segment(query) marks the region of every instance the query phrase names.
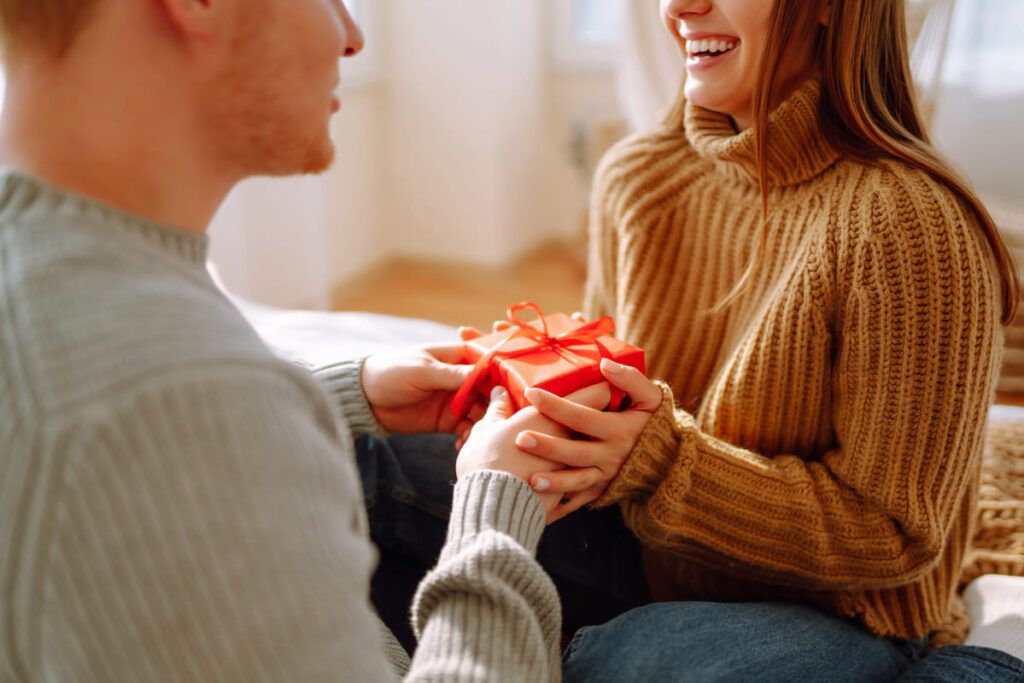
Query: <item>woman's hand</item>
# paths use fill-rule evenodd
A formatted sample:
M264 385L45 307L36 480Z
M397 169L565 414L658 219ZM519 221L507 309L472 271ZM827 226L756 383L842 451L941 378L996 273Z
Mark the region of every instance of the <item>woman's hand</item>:
M530 430L519 432L515 444L525 452L566 467L558 471L539 471L529 478L532 488L539 493L554 493L564 498L549 517L549 523L565 516L600 497L616 475L654 413L660 407L663 396L661 389L636 369L606 359L601 362L601 372L610 383L625 392L631 399L631 406L623 412L603 412L595 407L581 404L538 389L530 389L524 394L538 412L569 430L588 438L582 441Z
M484 416L474 425L468 438L459 452L456 467L457 476L461 478L472 471L483 470L497 470L507 472L529 482L531 476L539 472L545 473L561 468L560 464L525 453L515 443L517 436L525 430L551 438L567 438L571 435L567 429L540 414L535 407L527 407L514 414L507 390L498 386L492 394L490 404ZM608 384L600 383L574 393L570 397L585 407L598 407L607 405L610 397ZM539 493L549 523L555 520L552 516L562 497L559 493Z

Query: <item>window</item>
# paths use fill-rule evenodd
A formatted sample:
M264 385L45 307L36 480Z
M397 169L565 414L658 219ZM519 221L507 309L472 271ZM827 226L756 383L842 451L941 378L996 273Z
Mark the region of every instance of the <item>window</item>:
M973 2L961 2L956 5L943 80L950 85L963 86L982 94L991 96L1024 94L1024 44L1019 37L1020 29L1024 24L1024 3L1019 0L977 0Z
M620 28L621 4L615 0L574 0L573 4L572 29L574 40L584 43L613 45L618 42Z
M346 0L345 3L351 15L357 24L361 24L364 15L363 4L363 0Z
M622 17L621 0L556 0L552 4L554 13L553 54L556 66L563 69L606 69L614 66L620 41Z

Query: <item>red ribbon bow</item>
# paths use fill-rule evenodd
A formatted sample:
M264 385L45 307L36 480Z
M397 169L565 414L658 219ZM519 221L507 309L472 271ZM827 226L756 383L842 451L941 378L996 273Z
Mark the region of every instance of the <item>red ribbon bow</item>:
M611 352L599 341L600 337L612 335L615 330L614 320L606 316L554 336L550 335L547 323L540 308L534 302L523 302L508 308L507 320L518 329L493 347L476 362L473 370L453 398L451 405L453 413L460 418L468 412L470 398L495 360L500 359L509 359L536 353L542 350L550 350L579 367L585 365L578 361L580 355L573 352L573 348L595 346L602 358L612 358ZM541 324L541 330L521 320L516 313L529 309L536 313ZM518 349L509 350L502 348L511 341L525 338L536 342ZM618 410L622 402L623 393L613 386L610 410Z

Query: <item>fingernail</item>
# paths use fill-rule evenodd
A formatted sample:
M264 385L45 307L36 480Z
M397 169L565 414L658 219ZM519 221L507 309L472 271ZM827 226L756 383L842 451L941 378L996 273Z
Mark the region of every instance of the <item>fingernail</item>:
M534 486L534 491L543 491L547 490L550 486L550 482L547 478L536 478L536 482Z
M604 370L610 373L616 374L620 372L624 369L624 366L614 361L607 359L602 359L602 365Z
M524 393L524 397L532 403L535 398L539 396L539 391L534 388L529 388Z
M499 399L503 396L505 389L501 386L497 386L492 389L490 396L491 400L495 400Z
M526 434L520 434L518 438L518 446L529 449L535 448L537 445L537 440L530 435Z

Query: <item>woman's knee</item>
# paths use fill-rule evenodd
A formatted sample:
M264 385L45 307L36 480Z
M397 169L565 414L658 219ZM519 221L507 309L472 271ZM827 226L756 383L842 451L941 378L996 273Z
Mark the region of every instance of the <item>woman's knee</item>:
M769 681L793 680L850 681L893 680L910 662L888 641L868 633L852 623L804 606L785 603L732 603L676 602L652 604L633 610L601 626L588 629L575 637L562 662L566 680L602 681L659 678L663 680L723 681L730 680Z

